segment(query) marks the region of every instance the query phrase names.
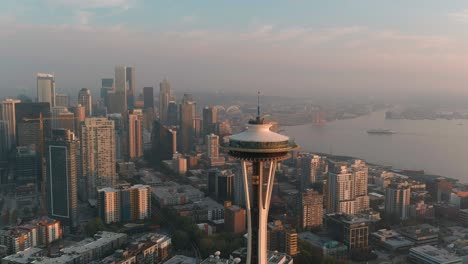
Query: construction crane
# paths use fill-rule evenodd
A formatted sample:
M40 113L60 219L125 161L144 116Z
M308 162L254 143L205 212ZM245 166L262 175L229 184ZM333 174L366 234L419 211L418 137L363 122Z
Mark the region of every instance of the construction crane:
M23 121L26 122L39 122L39 145L40 145L38 149L41 154L41 170L42 168L41 175L41 208L44 215L48 214L47 213L46 200L46 166L45 153L44 130L44 121L53 120L76 120L76 117L59 117L53 118L47 117L43 117L41 112L39 114L39 118L24 118Z

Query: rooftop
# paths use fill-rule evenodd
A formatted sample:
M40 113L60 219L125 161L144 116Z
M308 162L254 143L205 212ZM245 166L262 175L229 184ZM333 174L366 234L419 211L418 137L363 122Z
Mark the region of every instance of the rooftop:
M44 250L42 249L32 247L34 248L29 248L23 251L18 252L15 254L10 255L4 258L3 259L9 262L18 263L22 263L26 264L30 263L31 258L35 258L40 259L40 253Z
M410 255L420 255L424 257L426 259L430 259L432 264L433 263L462 263L462 259L459 257L454 255L443 249L439 249L433 246L429 245L423 245L425 246L414 247L410 249Z
M181 255L175 255L175 256L163 263L166 264L197 264L197 259Z

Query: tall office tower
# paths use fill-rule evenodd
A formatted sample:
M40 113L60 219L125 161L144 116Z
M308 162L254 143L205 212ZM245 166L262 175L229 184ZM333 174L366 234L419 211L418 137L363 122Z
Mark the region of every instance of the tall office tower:
M266 124L260 116L260 107L258 107L257 118L249 122L247 130L239 134L234 135L229 138L229 145L227 148L231 156L241 161L242 165L243 177L246 195L246 204L248 223L247 253L246 264L267 264L267 224L275 173L278 162L289 157L289 152L298 148L296 144L290 142L288 137L270 131L270 124ZM247 170L247 162L252 162L253 171L250 183ZM268 164L268 170L265 170L265 164Z
M56 106L54 107L52 107L52 129L61 128L64 128L62 127L61 127L59 121L60 123L60 114L69 112L67 108L66 107Z
M42 103L49 103L50 108L55 106L55 79L54 75L50 74L42 73L38 73L37 76L37 102Z
M298 252L297 241L297 233L295 230L285 227L279 219L275 221L268 224L268 228L267 241L268 245L267 247L269 251L276 251L283 252L291 256L295 256Z
M106 107L109 108L109 98L108 93L113 91L114 89L114 79L112 78L105 78L101 79L101 84L100 97Z
M129 124L128 125L128 140L129 158L131 159L135 159L139 158L143 156L143 140L142 125L143 127L142 120L142 115L140 114L132 113L134 114L129 114L128 119Z
M113 121L114 123L114 129L115 137L114 135L115 145L115 156L117 161L121 161L125 159L124 158L128 145L127 142L125 129L124 120L121 114L115 113L113 114L108 114L107 117L108 119Z
M179 125L179 108L176 102L174 101L169 101L167 113L167 125L171 126L175 126Z
M126 74L127 94L127 103L128 109L134 109L135 107L134 102L135 104L135 95L136 91L135 84L135 68L133 67L126 67Z
M78 104L72 108L72 111L74 114L75 121L74 119L75 132L76 134L81 136L81 125L84 121L86 117L85 108L80 104Z
M192 148L194 135L194 129L195 107L195 102L188 100L183 100L181 105L180 116L180 129L179 152L184 153L189 153Z
M210 106L206 106L203 110L203 131L204 135L207 135L212 134L216 132L217 114L217 109L214 107Z
M214 158L219 157L219 136L212 134L210 134L206 136L207 148L207 154L209 158Z
M7 121L8 123L8 129L10 148L15 145L16 141L16 116L15 105L21 102L20 100L9 99L5 99L7 100L2 101L2 105L1 120Z
M90 90L86 88L83 88L79 91L78 96L78 103L82 105L85 109L85 113L86 117L90 117L93 115L92 106L92 96Z
M356 208L356 212L360 212L369 209L368 182L368 168L363 160L355 160L355 163L351 165L351 170L353 175L354 183L355 200L356 200L355 206Z
M38 181L40 178L40 157L36 151L33 148L24 146L24 147L16 147L15 164L15 184L18 186L29 184L33 184L37 186Z
M164 126L159 120L155 120L153 123L152 138L152 155L154 161L159 162L163 160L171 160L173 156L177 151L177 131L168 127Z
M8 156L11 146L10 142L9 127L9 123L8 121L0 120L0 162L3 162L8 160Z
M159 102L159 118L162 124L166 125L168 120L168 111L169 101L170 101L172 97L171 86L167 79L165 79L160 83Z
M328 192L327 203L327 213L337 213L354 214L356 213L355 198L354 181L352 173L348 169L346 165L343 165L338 173L329 173L327 181Z
M69 96L65 94L61 94L57 93L55 96L56 103L55 106L58 107L69 107L70 99L69 101Z
M202 138L203 134L202 127L202 121L200 117L195 117L193 121L193 132L194 138L198 139Z
M300 226L303 228L312 228L321 226L323 223L323 195L309 188L306 192L301 194L300 203L301 221Z
M70 130L75 133L76 128L75 123L74 114L67 109L67 110L60 113L59 114L57 120L55 120L57 123L57 128L62 128Z
M93 200L96 196L96 187L101 186L111 186L115 184L116 178L116 170L115 165L116 161L115 156L115 141L114 122L105 118L86 118L81 128L81 144L82 152L81 156L82 162L82 173L84 177L87 177L88 191L88 195Z
M108 109L110 113L119 113L123 114L123 115L127 113L127 97L126 95L128 87L127 78L126 74L127 74L126 66L115 66L115 92L109 94L109 105L111 109Z
M396 183L388 186L385 193L385 214L388 216L397 218L401 220L405 220L409 218L410 208L410 201L411 191L410 187L405 184L400 184Z
M328 167L325 159L317 155L308 155L300 158L301 168L301 179L300 183L301 191L304 191L309 188L311 184L322 181L323 176L328 172Z
M154 91L153 87L145 87L143 88L143 92L144 108L146 109L150 108L154 109Z
M120 191L112 187L105 187L98 190L97 201L98 214L105 224L118 223L121 221L121 208Z
M244 234L246 231L246 210L238 206L234 205L232 205L230 201L226 201L224 204L224 215L225 231L236 234Z
M224 202L225 201L232 201L234 194L234 178L235 174L230 170L223 170L213 169L208 172L208 193L213 196L216 200Z
M49 216L59 220L63 223L68 225L72 231L76 230L78 223L78 210L77 201L78 197L77 174L77 157L79 153L79 143L72 131L65 129L53 129L52 136L47 142L46 152L47 162L47 208Z
M41 116L46 119L51 117L51 108L49 103L15 103L16 123L16 128L17 146L26 146L34 144L38 149L42 141L46 138L50 137L51 128L51 124L50 120L44 120L43 134L44 138L41 139L40 135L41 135L40 125L38 120L29 121L25 121L25 118L32 119L37 119Z
M214 134L209 134L211 135L206 135L206 137L205 141L207 145L207 156L209 163L211 167L217 166L221 166L225 164L225 160L224 157L220 156L219 153L219 136L218 136Z

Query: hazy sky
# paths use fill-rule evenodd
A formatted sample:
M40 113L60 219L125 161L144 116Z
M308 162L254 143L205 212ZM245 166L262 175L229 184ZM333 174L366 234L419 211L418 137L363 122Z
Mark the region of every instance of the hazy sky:
M113 77L114 64L135 65L138 89L150 85L156 85L165 75L172 83L174 88L180 91L209 90L229 90L250 91L259 89L267 93L278 95L312 96L316 94L361 95L365 92L370 95L391 94L405 92L413 94L424 92L432 94L468 94L468 1L409 0L376 1L372 0L320 0L275 1L169 0L0 0L0 97L17 94L23 88L31 94L35 89L35 73L40 72L53 72L56 76L57 89L64 92L73 91L73 97L82 86L97 90L101 78Z

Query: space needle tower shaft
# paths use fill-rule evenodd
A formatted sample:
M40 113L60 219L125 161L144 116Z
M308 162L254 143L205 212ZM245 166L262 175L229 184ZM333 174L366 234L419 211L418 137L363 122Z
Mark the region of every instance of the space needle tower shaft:
M271 124L265 123L260 116L260 107L258 106L257 116L255 120L250 120L245 131L230 137L228 146L226 148L231 156L241 161L242 169L242 175L244 184L246 201L248 239L247 256L246 264L267 264L267 231L268 215L277 164L280 161L290 157L289 152L298 148L296 144L290 141L288 137L274 132L270 130ZM252 163L252 176L249 178L247 167Z

